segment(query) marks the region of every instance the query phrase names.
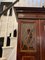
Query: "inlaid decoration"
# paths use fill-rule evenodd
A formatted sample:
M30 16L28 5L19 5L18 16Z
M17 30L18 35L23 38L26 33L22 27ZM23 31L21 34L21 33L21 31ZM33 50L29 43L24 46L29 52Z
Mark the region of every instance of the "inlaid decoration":
M36 24L34 23L21 23L21 38L20 45L21 51L25 52L32 51L34 51L32 52L36 51Z

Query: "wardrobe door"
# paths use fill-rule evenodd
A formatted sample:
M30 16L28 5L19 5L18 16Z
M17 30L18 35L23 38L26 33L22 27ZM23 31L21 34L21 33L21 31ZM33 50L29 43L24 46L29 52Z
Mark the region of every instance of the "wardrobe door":
M40 41L39 37L40 39L39 34L39 20L19 20L18 23L18 40L17 53L17 60L40 60Z
M45 60L45 20L40 20L40 35L41 39L40 37L41 43L41 60Z

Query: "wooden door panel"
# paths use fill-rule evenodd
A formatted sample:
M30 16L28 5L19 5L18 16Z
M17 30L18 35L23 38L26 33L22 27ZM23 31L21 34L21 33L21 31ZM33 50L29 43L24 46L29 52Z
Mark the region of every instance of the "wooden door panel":
M45 20L40 20L41 25L40 23L41 27L40 25L41 33L41 48L42 54L41 52L42 56L42 60L45 60Z
M37 20L19 20L18 23L18 40L17 53L17 60L40 60L40 46L39 33L39 21Z
M35 60L35 57L33 56L22 56L22 60Z

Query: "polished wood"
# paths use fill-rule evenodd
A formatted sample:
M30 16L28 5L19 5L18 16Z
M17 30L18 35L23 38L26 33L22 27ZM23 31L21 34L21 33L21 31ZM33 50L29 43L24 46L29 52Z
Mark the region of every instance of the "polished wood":
M24 56L23 55L22 60L35 60L35 57L33 56Z
M14 9L17 13L21 14L19 13L41 13L45 14L45 8L41 7L14 7Z
M42 60L45 60L45 20L40 20L40 35L41 39L40 37L41 41L41 53L42 51L41 56Z
M28 60L40 60L40 44L39 44L39 39L38 38L39 37L39 28L38 28L39 26L38 25L39 25L38 20L29 20L27 21L27 20L25 20L23 21L21 20L19 21L19 33L18 33L19 36L18 36L18 54L17 54L17 58L18 60L22 60L23 55L25 58L23 59L24 60L24 59L27 60L28 59ZM36 41L34 40L36 44L35 44L35 46L34 46L35 47L35 50L33 50L33 48L31 48L30 50L23 50L23 49L21 49L22 47L20 47L21 46L21 36L22 34L21 34L22 32L21 31L22 31L21 26L22 24L35 24L35 33L36 33L35 39L36 39ZM31 56L32 58L29 58ZM33 59L33 56L34 56L34 59ZM28 55L29 57L27 58ZM35 34L34 35L35 35ZM36 47L35 46L36 46ZM26 56L26 57L25 56Z
M19 8L19 10L17 9L17 16L18 16L18 45L17 45L17 60L45 60L45 11L42 8L41 11L40 11L40 8L38 9L36 8L36 10L32 8L28 8L27 10L25 8ZM31 35L33 36L35 39L33 39L34 42L33 43L34 45L31 46L31 44L27 44L27 42L28 40L24 41L25 39L24 39L25 36L27 36L26 32L28 28L30 28L32 32L32 33L35 33ZM27 47L29 48L29 45L31 46L31 48L28 50ZM25 44L26 42L27 46L23 45L23 44ZM24 10L20 12L20 10ZM32 9L32 11L30 9ZM35 49L32 49L35 48ZM35 43L37 43L35 44ZM33 48L32 47L33 46ZM28 9L29 9L29 10ZM29 12L29 13L28 12ZM40 13L39 12L40 12ZM33 32L34 31L34 32ZM31 32L30 32L31 33ZM36 34L36 35L35 35ZM36 46L36 47L35 47Z

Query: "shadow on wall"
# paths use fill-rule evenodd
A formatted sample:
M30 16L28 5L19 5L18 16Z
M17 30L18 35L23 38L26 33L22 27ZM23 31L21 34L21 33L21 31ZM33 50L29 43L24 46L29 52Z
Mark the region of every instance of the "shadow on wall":
M11 32L8 37L7 35L7 41L6 46L10 46L10 42ZM13 37L17 37L17 30L15 29L13 33Z
M2 47L4 44L4 37L0 37L0 57L2 57L2 51L3 53L2 48Z

